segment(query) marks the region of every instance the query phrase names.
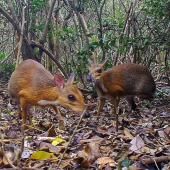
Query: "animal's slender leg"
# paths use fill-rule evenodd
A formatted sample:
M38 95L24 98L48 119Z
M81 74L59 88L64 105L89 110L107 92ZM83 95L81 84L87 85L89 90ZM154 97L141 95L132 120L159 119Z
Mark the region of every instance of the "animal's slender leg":
M61 120L63 120L64 119L60 111L57 107L58 106L52 106L53 109L56 113L57 117Z
M65 128L65 123L64 118L61 113L57 107L58 106L52 106L53 110L55 111L57 116L59 120L59 129L60 129L64 130Z
M20 97L20 105L21 111L22 121L22 125L24 129L26 128L26 124L27 114L27 107L28 109L26 101L23 97ZM28 114L28 116L29 116L29 115Z
M99 116L100 113L104 106L105 102L105 98L99 97L98 104L97 115Z
M119 121L118 122L118 117L119 111L118 106L120 99L120 97L116 97L112 99L112 104L114 105L113 112L115 115L116 113L116 131L118 131Z
M134 100L134 96L127 96L126 98L131 108L131 110L135 110L136 109L136 105Z

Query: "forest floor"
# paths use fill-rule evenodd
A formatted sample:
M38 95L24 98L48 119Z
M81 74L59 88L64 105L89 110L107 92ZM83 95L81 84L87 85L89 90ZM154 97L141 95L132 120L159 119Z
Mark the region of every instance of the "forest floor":
M32 108L33 113L32 124L24 133L21 129L21 121L18 116L16 106L11 107L8 103L9 99L7 92L7 83L0 80L0 154L0 169L68 169L72 170L75 169L80 170L84 169L88 170L95 169L107 170L116 169L121 169L125 170L129 169L134 170L170 170L170 86L159 85L156 95L153 101L150 102L137 100L138 110L134 112L131 112L125 100L123 98L119 105L120 110L119 121L119 129L116 133L115 122L115 116L110 113L112 108L110 103L107 102L101 114L97 117L96 112L97 100L93 99L91 95L86 95L86 103L95 103L88 108L85 115L76 130L75 129L81 116L69 110L59 107L60 111L65 114L65 130L58 129L59 125L54 112L50 109ZM22 149L22 155L20 154Z

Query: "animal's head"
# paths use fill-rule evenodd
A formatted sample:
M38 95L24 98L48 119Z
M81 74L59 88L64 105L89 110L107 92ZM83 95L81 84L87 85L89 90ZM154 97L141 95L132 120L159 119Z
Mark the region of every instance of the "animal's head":
M90 66L89 67L89 80L93 80L92 81L99 79L101 75L104 71L104 67L107 61L107 59L102 63L100 64L98 63L97 58L98 57L97 53L94 53L92 57L93 59L93 61L89 61Z
M54 78L55 83L60 90L60 94L58 98L58 103L65 107L69 108L76 112L82 112L85 108L84 98L81 92L75 84L73 84L74 80L74 74L70 74L72 75L68 78L67 82L65 82L63 77L60 75L55 75Z

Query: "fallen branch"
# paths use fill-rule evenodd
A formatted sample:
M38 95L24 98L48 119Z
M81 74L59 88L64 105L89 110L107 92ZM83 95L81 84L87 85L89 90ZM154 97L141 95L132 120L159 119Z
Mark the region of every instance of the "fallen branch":
M147 164L152 164L156 162L157 163L163 162L170 161L170 156L161 156L159 157L153 157L145 158L141 158L141 162L146 165Z
M60 168L59 167L63 159L66 152L67 152L68 148L71 143L73 138L77 132L77 130L80 124L85 113L87 109L87 107L86 107L82 114L76 127L73 132L72 136L71 136L65 149L60 159L56 168Z

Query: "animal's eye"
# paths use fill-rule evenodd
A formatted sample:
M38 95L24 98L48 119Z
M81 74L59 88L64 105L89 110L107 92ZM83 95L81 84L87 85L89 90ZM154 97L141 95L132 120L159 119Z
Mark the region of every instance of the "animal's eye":
M98 73L102 73L102 69L98 69L97 71Z
M73 102L76 101L76 97L75 96L70 94L69 96L68 94L68 99Z

